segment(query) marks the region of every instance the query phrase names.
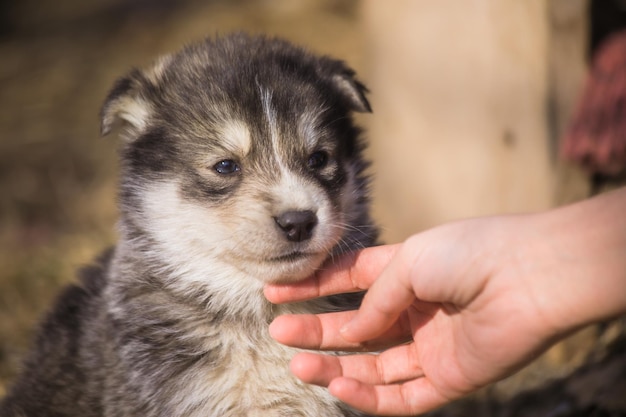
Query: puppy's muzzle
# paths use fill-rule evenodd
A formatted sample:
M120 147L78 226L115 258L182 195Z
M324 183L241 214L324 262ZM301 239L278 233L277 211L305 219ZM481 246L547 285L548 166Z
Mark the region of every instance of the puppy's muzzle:
M307 210L300 211L287 211L274 218L275 222L284 234L288 241L299 242L307 240L311 238L314 229L318 222L317 216L313 211Z

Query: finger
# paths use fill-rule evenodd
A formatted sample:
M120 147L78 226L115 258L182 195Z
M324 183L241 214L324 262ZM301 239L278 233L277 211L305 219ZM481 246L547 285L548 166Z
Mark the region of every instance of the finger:
M384 352L380 355L368 354L361 354L334 356L304 352L294 356L291 362L291 372L305 382L323 386L327 386L334 378L345 377L358 380L364 383L375 385L384 385L416 379L424 375L422 370L410 345L402 345Z
M379 338L363 342L348 342L340 335L340 330L344 324L350 320L357 313L353 311L347 311L314 315L286 315L277 317L269 326L269 334L278 342L286 345L305 349L324 350L357 351L376 351L411 340L411 331L408 318L402 317L383 334Z
M423 371L416 356L413 343L404 345L397 346L385 351L378 355L374 354L364 354L344 355L338 357L341 368L341 376L358 380L367 384L380 385L386 385L401 382L418 378L424 376Z
M384 245L365 249L361 251L345 255L334 264L330 264L319 270L311 277L303 281L291 284L269 284L265 286L264 291L265 296L271 303L280 303L300 301L323 296L347 292L360 291L369 288L398 249L399 245Z
M355 379L340 377L331 381L328 387L330 393L339 399L355 408L370 414L385 416L410 416L424 413L434 409L446 403L450 400L439 393L432 385L427 378L418 378L402 384L384 385L375 385L364 383Z
M374 339L389 329L398 318L416 298L412 286L410 278L410 268L415 254L407 254L401 249L396 254L366 294L360 307L355 317L341 329L342 336L348 341L359 342Z
M338 356L305 352L295 355L290 364L290 369L293 374L304 382L321 386L328 386L332 380L344 376L357 379L370 384L375 384L379 379L376 372L376 356L367 354L343 356Z
M348 312L334 313L323 317L316 315L286 315L277 317L269 326L269 332L272 338L284 345L306 349L322 350L329 346L339 350L347 350L360 347L359 343L349 343L338 337L341 325L354 316L354 311L346 311Z
M342 376L342 368L339 357L335 356L302 352L293 357L290 363L290 372L305 383L326 387L334 379Z

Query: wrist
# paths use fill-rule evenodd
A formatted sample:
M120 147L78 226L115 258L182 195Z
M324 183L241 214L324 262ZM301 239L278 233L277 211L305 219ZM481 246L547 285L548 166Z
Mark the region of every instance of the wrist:
M545 313L545 317L555 333L568 333L590 323L612 319L626 312L626 188L619 191L544 213L535 215L530 223L536 225L534 232L533 256L536 260L538 279L530 278L536 286L534 293L539 308Z

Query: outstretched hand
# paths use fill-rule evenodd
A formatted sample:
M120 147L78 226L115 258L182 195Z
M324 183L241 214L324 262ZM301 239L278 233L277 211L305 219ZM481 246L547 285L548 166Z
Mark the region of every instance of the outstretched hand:
M448 224L411 237L402 244L369 248L348 256L303 282L287 285L267 285L265 296L273 303L290 302L344 292L368 290L358 311L308 315L279 316L270 326L270 334L281 344L307 349L357 352L338 356L308 352L296 354L291 363L291 371L304 382L328 387L331 394L357 409L380 415L411 415L425 412L505 377L529 362L553 342L586 324L626 314L626 219L623 215L626 204L625 188L590 200L540 214L483 218Z
M280 343L306 349L373 352L388 348L379 354L359 354L340 356L300 353L292 360L291 371L304 382L328 387L331 393L351 406L373 414L388 415L411 415L433 409L514 371L531 359L535 353L545 347L549 337L548 327L542 322L541 313L520 277L510 272L520 266L506 251L496 239L500 232L490 235L493 243L479 246L500 220L490 219L473 221L437 229L414 237L400 245L369 248L345 258L339 263L298 284L266 287L265 296L274 303L289 302L338 293L369 289L358 312L345 312L316 315L281 316L270 325L270 334Z

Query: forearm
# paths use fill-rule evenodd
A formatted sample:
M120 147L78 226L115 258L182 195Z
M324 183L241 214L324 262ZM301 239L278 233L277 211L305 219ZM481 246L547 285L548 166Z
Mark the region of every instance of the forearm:
M578 203L536 215L528 226L538 243L534 245L529 258L535 259L529 267L530 271L539 274L542 279L533 279L533 291L539 307L544 311L557 331L565 333L590 323L610 319L626 313L626 188Z

